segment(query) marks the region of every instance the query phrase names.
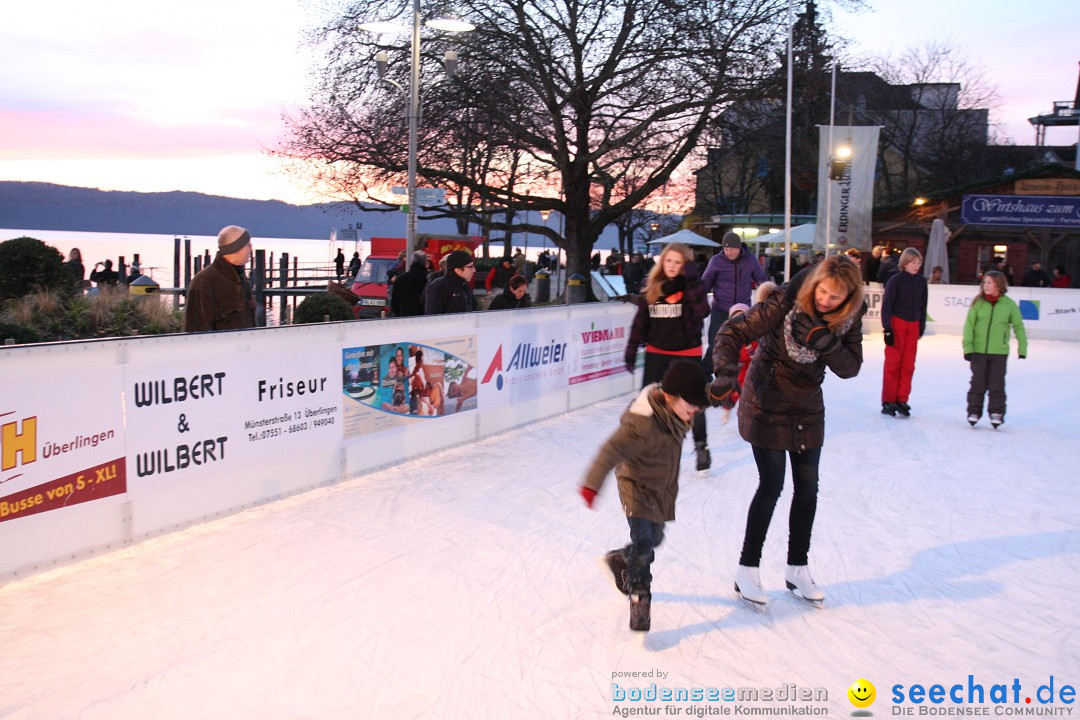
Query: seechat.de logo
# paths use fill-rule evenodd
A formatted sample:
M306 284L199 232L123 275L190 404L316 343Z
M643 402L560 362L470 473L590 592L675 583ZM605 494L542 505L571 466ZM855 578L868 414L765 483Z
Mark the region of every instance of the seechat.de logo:
M876 690L873 684L864 678L860 678L849 687L848 692L848 697L853 706L861 710L852 713L853 716L859 716L864 717L871 716L874 714L864 709L872 705L876 698Z

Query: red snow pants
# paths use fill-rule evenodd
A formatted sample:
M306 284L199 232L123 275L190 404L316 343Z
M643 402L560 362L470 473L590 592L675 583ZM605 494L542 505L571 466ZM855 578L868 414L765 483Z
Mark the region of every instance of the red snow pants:
M894 342L892 346L886 345L881 399L883 403L890 402L900 402L907 403L909 399L919 337L919 323L904 320L894 316L891 320Z

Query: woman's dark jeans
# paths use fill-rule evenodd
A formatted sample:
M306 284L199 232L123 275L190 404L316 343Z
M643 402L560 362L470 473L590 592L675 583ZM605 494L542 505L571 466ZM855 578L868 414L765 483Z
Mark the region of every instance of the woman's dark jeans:
M749 509L740 565L759 567L763 546L776 503L782 491L786 472L786 451L752 446L759 473L759 484ZM789 516L788 565L808 565L808 555L817 502L818 486L818 470L821 447L799 452L790 452L794 491Z

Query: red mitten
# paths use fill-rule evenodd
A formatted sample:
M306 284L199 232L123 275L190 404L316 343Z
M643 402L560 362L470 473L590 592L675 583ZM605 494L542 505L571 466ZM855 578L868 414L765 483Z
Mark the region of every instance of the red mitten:
M596 491L586 486L581 486L579 491L587 506L591 509L596 495Z

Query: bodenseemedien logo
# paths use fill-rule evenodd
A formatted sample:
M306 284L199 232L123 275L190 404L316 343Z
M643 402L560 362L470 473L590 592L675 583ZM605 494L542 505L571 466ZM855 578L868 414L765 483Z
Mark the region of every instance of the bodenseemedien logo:
M850 701L858 710L851 712L852 716L861 717L870 717L874 713L865 709L872 705L876 698L876 690L873 684L864 678L860 678L849 687L848 692L848 697Z

